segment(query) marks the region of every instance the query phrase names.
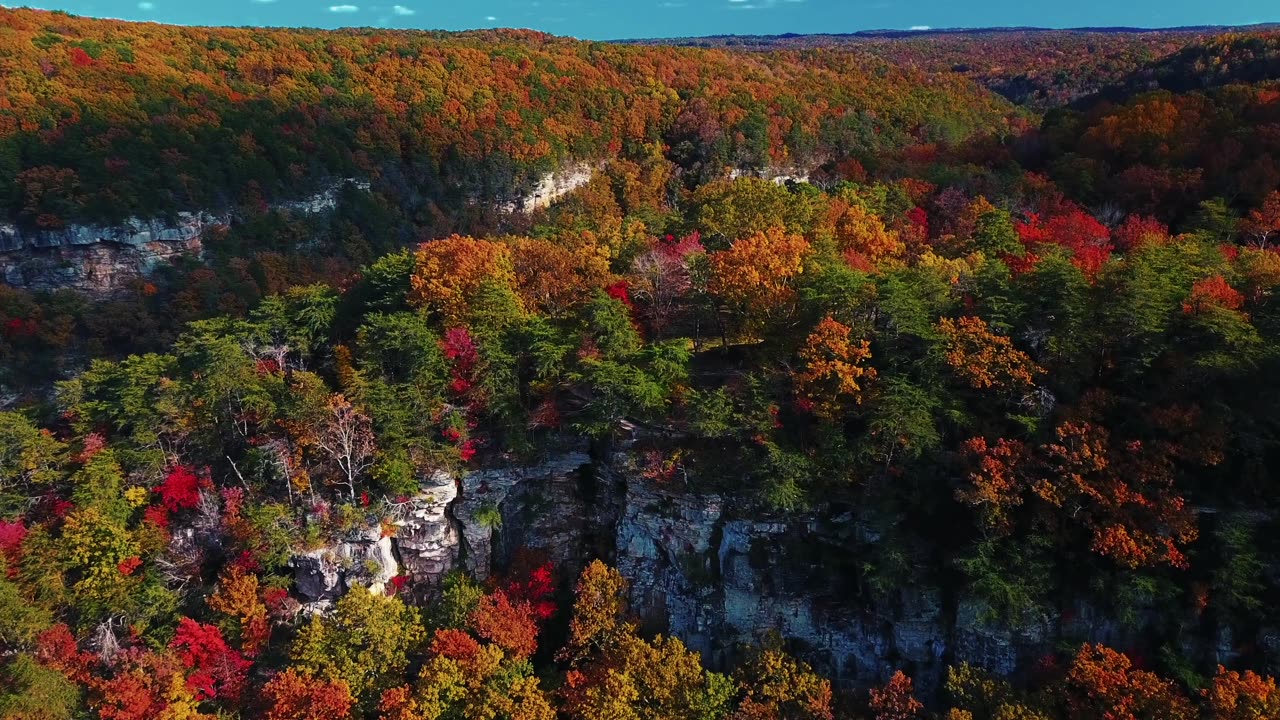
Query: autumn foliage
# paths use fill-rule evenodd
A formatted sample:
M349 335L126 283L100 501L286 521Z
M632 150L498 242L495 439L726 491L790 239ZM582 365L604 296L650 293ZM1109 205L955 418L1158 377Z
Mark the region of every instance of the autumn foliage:
M1036 376L1043 372L1025 353L1015 348L1011 340L992 331L989 325L981 317L967 316L955 320L944 318L938 321L937 328L943 339L945 351L944 361L960 379L975 390L993 390L1012 394L1029 392L1034 387Z
M413 276L411 302L439 314L447 326L460 326L466 323L470 305L483 285L491 282L495 287L515 289L516 275L509 248L503 244L461 236L452 237L423 244L415 255L416 264Z
M532 32L174 28L0 7L0 278L0 301L0 716L20 718L311 718L591 720L924 720L1258 720L1277 716L1274 628L1280 373L1280 96L1275 33L1037 33L1029 31L689 40L699 48L583 42ZM154 242L106 242L128 218ZM198 223L191 241L171 241L173 223ZM971 80L1035 109L1026 113ZM105 239L59 250L58 239Z
M789 234L778 227L737 241L728 250L713 254L710 259L712 276L709 286L711 294L722 301L736 314L742 314L751 327L760 327L771 318L784 315L794 302L796 297L791 281L803 271L805 256L810 246L803 237Z
M189 468L182 466L176 466L169 471L164 481L156 490L165 508L172 512L193 509L199 502L199 480L195 473Z
M958 492L959 499L979 509L990 530L1009 532L1011 510L1032 498L1058 509L1072 508L1074 521L1090 533L1092 550L1128 567L1163 564L1186 567L1185 548L1199 536L1194 517L1183 498L1174 493L1169 459L1135 441L1116 445L1107 430L1089 423L1067 422L1056 428L1055 440L1031 451L1018 441L1000 439L993 445L978 437L965 444L974 468L969 477L969 484Z
M870 690L869 708L874 715L875 720L911 720L919 716L924 706L914 697L912 680L898 670L884 687Z
M527 658L536 652L538 629L533 608L527 601L512 602L505 593L499 591L481 599L471 617L470 624L480 637L493 643L516 658Z
M1113 250L1110 229L1082 210L1075 209L1065 214L1054 216L1045 220L1034 214L1026 223L1017 224L1017 230L1024 244L1034 252L1038 246L1055 245L1066 249L1072 253L1072 262L1091 278L1095 277L1109 258Z
M179 624L171 647L178 651L178 655L189 672L187 685L203 699L221 698L233 703L239 699L244 690L247 680L247 672L252 663L228 646L220 631L215 627L198 623L186 617Z
M267 720L341 720L350 716L354 702L346 683L340 680L331 682L321 680L304 675L291 668L277 675L262 688L262 697L266 710L264 716Z
M870 105L879 111L876 123L859 122L888 148L916 142L905 126L928 117L952 118L962 135L1007 112L1007 106L960 79L942 75L919 83L919 73L862 55L836 54L802 63L782 58L616 45L594 46L526 31L495 31L473 36L441 36L429 33L338 31L320 36L300 31L158 27L143 32L128 24L5 8L0 24L14 32L4 41L12 89L0 114L0 140L7 148L34 141L45 149L6 174L3 196L16 198L11 211L52 228L78 217L150 215L177 201L189 209L206 207L223 192L243 193L257 202L333 176L370 175L401 161L411 175L420 159L466 191L510 187L512 178L569 160L619 155L624 148L640 148L640 157L665 134L672 147L711 166L744 155L762 164L806 162L824 145L839 144L829 129ZM114 127L101 144L84 142L106 124ZM42 137L40 129L56 118L64 120L57 133ZM175 103L157 111L164 97Z
M1196 715L1189 701L1172 682L1149 672L1134 668L1130 659L1125 655L1100 645L1085 645L1080 648L1066 677L1066 693L1071 712L1081 717L1114 718L1118 720L1192 720Z
M1190 315L1201 313L1213 308L1228 310L1239 310L1243 307L1245 299L1242 293L1234 289L1220 274L1197 282L1193 285L1191 293L1187 300L1183 303L1183 313Z
M1280 717L1280 692L1274 679L1260 676L1250 671L1241 673L1219 666L1210 688L1201 691L1208 705L1208 719L1213 720L1245 720L1255 718Z
M220 578L218 586L208 600L210 609L227 616L238 622L241 650L251 658L263 650L270 636L270 626L267 606L263 600L258 577L240 565L231 565Z
M801 349L798 355L804 369L796 375L797 393L823 418L835 419L846 402L861 403L864 385L876 376L875 368L866 367L865 362L872 356L867 340L856 341L851 338L852 329L827 316L822 320Z

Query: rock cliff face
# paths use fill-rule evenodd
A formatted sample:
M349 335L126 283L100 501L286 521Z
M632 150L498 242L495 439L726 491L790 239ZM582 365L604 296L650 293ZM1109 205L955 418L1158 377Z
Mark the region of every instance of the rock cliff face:
M791 182L804 184L810 182L811 170L799 167L778 167L770 166L759 169L753 169L735 168L730 171L729 178L734 179L745 177L753 177L768 180L778 185L785 185Z
M391 538L383 536L380 528L373 528L353 536L336 545L296 556L291 560L299 594L310 600L309 609L315 611L324 609L328 603L340 597L350 588L357 585L370 588L373 592L386 592L392 578L399 574L399 566Z
M179 212L172 220L131 218L117 225L71 225L61 229L39 230L0 223L0 283L23 289L42 291L72 289L96 295L106 295L127 287L129 283L182 256L200 258L204 249L202 240L212 228L229 226L235 219L229 212ZM496 208L503 213L526 214L548 207L591 181L601 166L588 163L573 163L541 176L533 187ZM370 191L370 182L348 178L335 181L310 197L272 204L272 209L296 215L321 215L335 210L343 189L349 185L361 191Z
M531 190L502 207L505 212L530 214L536 210L545 209L575 190L589 183L595 175L598 167L587 163L579 163L564 167L556 171L543 175Z
M183 255L199 256L202 251L202 237L209 228L226 225L231 221L228 217L201 213L181 213L173 223L132 219L118 226L73 225L59 230L24 231L13 225L0 225L0 280L11 286L35 290L50 290L72 288L100 294L118 290L131 280L149 273L157 266Z
M843 525L804 517L784 522L757 521L735 518L723 498L660 487L642 481L625 483L625 503L617 526L616 565L630 582L631 604L648 629L679 635L713 667L727 667L738 660L740 651L777 634L790 643L808 660L842 687L861 687L884 682L893 668L908 667L925 694L940 684L954 647L940 591L926 586L905 588L890 598L855 598L840 584L842 572L833 572L818 559L824 554L852 553ZM636 479L625 455L615 459L615 472Z
M373 527L358 539L341 542L294 558L295 589L304 601L314 604L334 599L355 584L385 583L398 574L406 575L412 588L428 595L451 570L462 568L480 580L487 579L495 568L503 566L517 549L526 547L544 550L566 577L572 577L594 557L609 557L612 548L615 517L613 493L600 494L593 475L591 458L584 447L572 447L536 465L468 472L457 478L439 472L424 481L421 493L392 508L392 519L397 531L387 541L394 563L382 566L389 572L384 579L369 576L344 559L369 555L359 548L374 535Z
M95 294L108 294L124 287L132 280L148 275L158 266L184 256L200 257L203 250L202 239L210 229L229 225L233 219L229 213L179 212L173 221L131 218L118 225L71 225L57 230L27 230L11 224L0 224L0 281L11 286L33 290L75 289ZM326 213L335 209L341 189L349 183L366 192L370 187L368 182L348 179L333 183L312 197L276 204L274 209L295 214L310 215Z
M799 517L777 522L736 518L730 503L720 496L694 493L675 485L655 486L637 471L635 456L624 447L601 457L573 445L533 466L505 467L429 479L422 493L397 509L399 530L386 548L370 534L294 559L297 592L317 610L353 584L376 585L403 571L419 597L429 596L447 571L460 567L483 579L504 566L521 546L546 552L567 584L594 557L613 563L629 580L631 606L647 631L675 634L719 669L737 660L742 648L779 633L796 652L843 687L862 687L885 682L894 669L908 669L925 697L940 688L948 665L966 661L1005 675L1027 668L1061 642L1095 641L1132 648L1143 628L1127 627L1094 608L1077 604L1060 616L1025 619L1017 624L988 618L979 603L921 582L872 593L858 589L859 554L879 539L854 516ZM1217 647L1186 647L1187 656L1226 661L1232 645L1229 637ZM390 555L403 567L380 574L366 570ZM1259 639L1280 653L1280 632Z
M438 473L425 482L423 492L396 508L395 521L397 528L394 542L406 574L415 585L435 586L445 574L457 566L461 546L459 525L449 512L459 494L458 483L454 477L445 473Z

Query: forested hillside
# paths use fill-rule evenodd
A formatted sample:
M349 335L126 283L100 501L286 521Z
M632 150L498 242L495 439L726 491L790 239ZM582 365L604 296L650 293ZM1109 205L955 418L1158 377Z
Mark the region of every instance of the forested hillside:
M29 233L203 208L225 213L196 253L137 277L110 295L0 288L0 716L27 719L246 718L776 720L1232 720L1280 718L1280 529L1275 478L1280 469L1280 250L1280 176L1274 176L1275 76L1238 75L1030 116L964 79L831 48L761 53L601 45L517 32L453 34L185 29L0 9L0 143L9 222ZM583 181L527 212L513 201L544 173L577 164ZM355 178L318 206L303 213L287 203L341 178Z
M1183 51L1140 72L1079 107L1049 113L1036 140L1044 142L1038 159L1067 194L1096 207L1155 215L1165 221L1216 226L1224 240L1242 229L1264 246L1272 234L1271 226L1280 209L1267 199L1280 185L1280 65L1277 59L1277 36L1229 35Z
M767 51L824 48L840 48L891 61L898 65L966 76L1018 104L1041 111L1068 104L1131 80L1136 73L1147 71L1154 64L1215 37L1221 31L1205 28L1162 30L1096 29L1064 30L1016 29L934 30L903 32L868 32L840 35L732 36L639 42L647 44L676 44L682 46Z
M1280 77L1280 60L1278 56L1280 34L1273 29L1267 32L1251 33L1230 33L1209 38L1193 43L1158 62L1136 69L1126 83L1133 89L1162 89L1182 92L1237 83L1251 83L1273 81Z
M216 30L130 24L0 8L0 198L10 220L42 227L255 202L296 195L306 184L354 175L372 179L389 172L439 196L467 199L511 192L514 181L569 161L624 157L640 160L670 152L714 167L811 167L854 150L869 156L917 142L958 142L995 121L1007 109L959 79L933 76L835 52L817 57L730 55L722 52L641 48L571 41L528 32L500 31L449 35L366 30L329 33L282 30Z
M90 305L67 293L47 300L0 291L4 320L21 319L4 337L15 355L0 374L27 387L91 356L166 349L186 321L245 310L291 284L340 283L361 264L424 237L532 229L531 220L499 211L547 172L576 164L609 162L582 204L617 196L599 211L621 215L621 221L592 226L582 209L577 224L609 245L631 234L665 234L668 206L678 193L724 174L727 170L799 173L888 164L906 147L954 146L975 135L1004 131L1008 105L958 78L942 78L846 55L737 57L721 52L635 48L569 41L530 33L496 32L455 35L377 31L216 30L140 25L0 8L0 218L12 222L10 243L1 224L0 262L19 281L37 261L56 277L67 266L94 264L113 274L113 254L104 259L62 247L101 236L102 226L133 216L166 219L183 210L236 218L201 237L207 268L167 262L148 282L112 281L112 299ZM336 177L372 182L372 193L345 192L337 212L318 220L276 209L331 185Z

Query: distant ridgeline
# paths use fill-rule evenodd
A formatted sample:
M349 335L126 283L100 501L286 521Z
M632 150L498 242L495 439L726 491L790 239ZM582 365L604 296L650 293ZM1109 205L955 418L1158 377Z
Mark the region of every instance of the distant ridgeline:
M218 210L304 196L329 177L367 177L425 203L464 205L480 197L510 202L551 171L576 162L616 158L675 161L691 183L733 167L795 166L852 156L867 164L880 154L918 143L961 141L1010 112L1008 106L957 76L934 77L877 60L838 53L741 57L718 51L658 49L573 41L532 32L492 31L457 34L376 30L337 31L184 28L81 18L43 11L0 9L0 217L23 226L54 230L70 223L109 223L191 209Z
M1273 28L1269 32L1255 33L1228 33L1186 46L1179 51L1135 72L1124 87L1131 92L1155 89L1161 89L1178 92L1216 87L1236 83L1258 83L1280 79L1280 31Z
M1228 82L1253 82L1276 75L1274 25L1258 25L1245 28L1193 27L1148 30L1133 28L1090 28L1055 30L1029 28L943 29L920 31L876 31L842 34L755 36L725 36L634 41L644 45L663 44L694 47L762 51L845 48L903 65L940 73L953 72L968 77L1020 105L1043 111L1085 99L1105 91L1110 97L1158 87L1174 90L1186 90Z

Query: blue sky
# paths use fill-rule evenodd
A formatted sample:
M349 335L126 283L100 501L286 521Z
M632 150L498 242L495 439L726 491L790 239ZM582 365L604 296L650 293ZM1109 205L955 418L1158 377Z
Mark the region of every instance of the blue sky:
M972 2L949 0L67 0L44 2L27 1L31 7L65 10L77 14L184 24L239 25L376 26L454 30L487 27L527 27L562 35L601 39L722 34L756 34L838 32L885 28L1007 26L1067 27L1117 25L1152 27L1203 24L1245 24L1280 21L1280 3L1275 0L1089 0L991 0Z

